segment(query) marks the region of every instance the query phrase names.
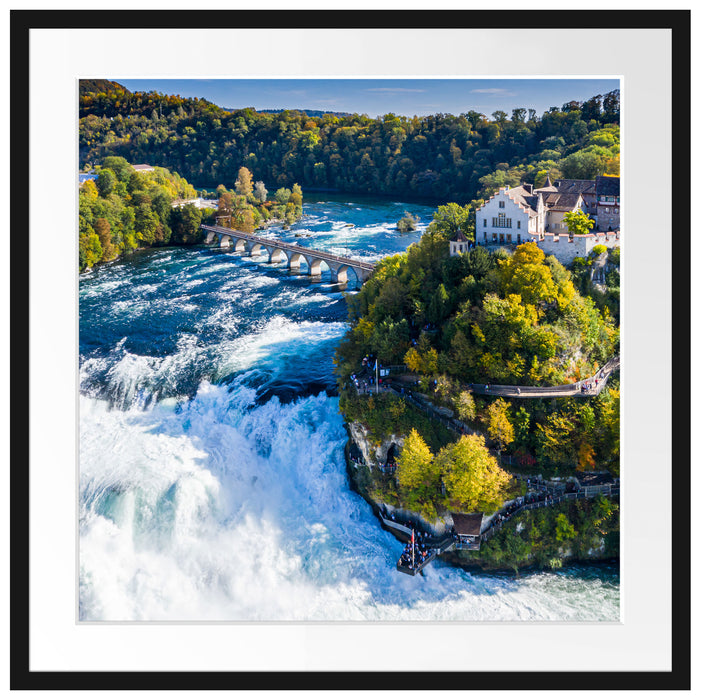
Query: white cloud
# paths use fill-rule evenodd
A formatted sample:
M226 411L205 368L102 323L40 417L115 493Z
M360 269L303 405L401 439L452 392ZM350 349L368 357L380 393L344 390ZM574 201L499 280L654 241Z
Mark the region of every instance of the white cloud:
M470 90L470 93L493 94L511 96L516 96L517 93L508 90L504 88L482 88Z

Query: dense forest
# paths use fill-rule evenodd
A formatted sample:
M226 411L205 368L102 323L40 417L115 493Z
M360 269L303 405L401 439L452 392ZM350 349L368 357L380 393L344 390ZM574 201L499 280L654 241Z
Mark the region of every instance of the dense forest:
M84 181L79 190L79 270L89 269L97 263L110 261L122 254L140 247L194 243L200 240L202 212L191 205L173 208L171 203L178 198L196 198L196 191L186 180L164 168L156 168L151 172L137 172L125 159L118 157L106 157L97 172L97 179Z
M512 253L502 249L490 252L479 246L460 256L449 256L448 241L456 227L469 227L470 206L441 205L424 235L404 253L382 260L358 295L348 298L351 327L340 345L336 359L342 410L348 420L360 420L374 436L409 433L403 425L394 423L394 400L358 396L350 381L351 374L359 373L364 356L373 356L386 365L405 364L419 379L421 392L484 435L497 449L511 453L524 472L536 467L546 474L571 474L576 469L608 469L616 474L619 469L619 384L615 378L598 397L535 400L527 401L482 398L468 390L468 383L517 384L531 386L571 383L590 376L619 350L619 331L610 309L611 297L602 293L582 295L576 286L585 286L583 264L571 272L532 243L522 244ZM407 503L419 500L410 490L405 496Z
M545 176L590 179L600 174L619 174L619 131L620 103L618 90L582 102L572 101L539 115L532 109L514 108L511 115L499 110L488 116L472 111L457 116L446 114L407 118L390 114L374 119L365 115L337 116L330 114L314 117L302 112L259 113L252 109L225 110L207 101L153 92L131 92L114 81L81 81L79 103L79 143L81 164L93 164L110 155L122 156L134 163L144 162L168 168L203 188L234 181L240 167L245 166L274 188L298 181L303 187L333 189L354 193L370 193L466 203L487 195L504 185L516 186L521 181L542 184Z

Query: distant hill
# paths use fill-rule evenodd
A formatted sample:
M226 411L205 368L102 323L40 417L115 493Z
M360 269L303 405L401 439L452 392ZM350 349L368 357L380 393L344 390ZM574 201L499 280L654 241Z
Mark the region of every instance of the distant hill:
M131 92L122 85L114 81L103 79L81 79L79 82L79 94L82 95L92 93L109 93L117 91L121 91L129 94Z
M327 114L337 117L347 117L354 116L353 113L320 110L302 109L260 109L256 112L268 114L279 114L284 112L305 114L310 117L321 117ZM232 111L236 111L234 108Z

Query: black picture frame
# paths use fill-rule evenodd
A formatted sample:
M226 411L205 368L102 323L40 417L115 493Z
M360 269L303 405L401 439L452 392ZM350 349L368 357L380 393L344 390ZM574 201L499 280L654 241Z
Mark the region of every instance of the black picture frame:
M328 26L332 28L380 27L436 28L457 27L492 28L629 27L668 29L672 32L672 74L673 102L679 106L678 120L673 120L673 141L680 145L672 151L672 166L686 188L690 183L690 10L618 10L587 14L580 9L557 12L547 10L495 11L466 10L356 11L347 10L211 11L13 10L10 15L11 43L11 225L13 231L26 230L29 183L29 46L31 29L108 27L125 29L177 27L203 28L236 26L252 28ZM32 671L30 667L29 524L30 500L29 407L30 351L28 294L31 271L24 238L16 234L10 237L11 341L10 399L12 408L10 427L11 560L10 681L11 690L110 690L290 689L295 690L397 690L404 687L397 672L131 672ZM488 690L612 690L689 690L691 665L690 538L690 499L673 489L672 526L673 562L678 562L678 581L672 581L672 618L679 631L672 636L672 670L648 672L428 672L413 674L413 690L457 689ZM672 460L679 465L678 483L690 483L690 327L686 324L673 325L672 355L679 354L678 381L672 367L673 407L672 428ZM672 229L682 231L678 259L672 270L672 299L679 301L678 317L690 319L690 212L672 207Z

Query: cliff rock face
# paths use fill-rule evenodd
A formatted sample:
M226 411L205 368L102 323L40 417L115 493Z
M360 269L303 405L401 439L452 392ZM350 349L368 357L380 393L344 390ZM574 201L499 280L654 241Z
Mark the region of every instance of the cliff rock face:
M366 428L360 422L350 422L348 428L352 443L358 451L371 473L387 462L389 451L394 445L397 456L403 446L405 438L392 435L377 445L371 438ZM452 520L449 514L430 522L414 511L403 509L372 496L364 484L364 478L355 477L353 481L356 489L366 500L372 504L380 514L394 515L394 519L399 523L412 523L418 528L440 535L452 527ZM358 470L362 467L353 464L354 468Z
M385 464L387 460L387 456L392 445L396 445L397 455L402 448L405 438L392 435L385 440L380 444L376 446L370 437L369 432L360 422L351 422L348 425L352 440L362 455L365 462L370 469L376 468L381 464Z

